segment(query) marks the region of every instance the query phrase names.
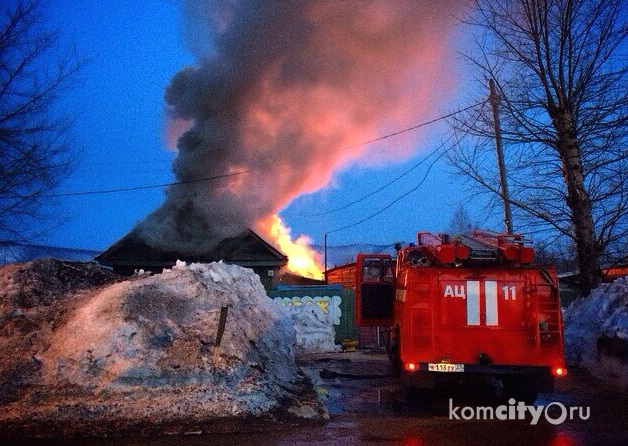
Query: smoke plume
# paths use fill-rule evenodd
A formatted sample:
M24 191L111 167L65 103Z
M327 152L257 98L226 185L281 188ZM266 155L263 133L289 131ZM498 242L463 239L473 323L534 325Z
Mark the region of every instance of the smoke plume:
M410 145L377 150L357 144L390 131L434 116L440 96L454 85L447 68L453 56L446 37L455 20L452 11L460 5L460 1L407 0L355 1L322 0L300 1L222 0L185 0L183 5L186 41L198 62L175 73L165 93L168 117L175 123L190 122L190 128L179 137L173 169L177 180L186 184L169 187L165 202L134 229L150 244L191 251L204 249L210 241L234 235L269 218L298 195L322 188L337 170L368 155L370 162L385 162L409 155Z

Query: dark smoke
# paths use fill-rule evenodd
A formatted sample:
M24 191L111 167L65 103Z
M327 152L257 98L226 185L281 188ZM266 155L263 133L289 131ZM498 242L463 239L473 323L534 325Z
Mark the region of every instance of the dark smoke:
M223 237L235 235L272 215L300 194L313 191L326 185L334 171L364 155L365 147L341 150L385 132L433 115L442 96L453 84L447 65L452 57L446 38L453 22L453 8L460 6L460 1L406 0L358 1L336 0L288 1L188 0L183 2L184 29L189 47L197 58L197 66L184 68L175 75L164 94L170 119L190 121L191 126L177 141L178 154L173 167L177 180L186 181L239 172L247 172L230 178L170 187L164 203L133 230L150 244L188 251L202 250ZM411 154L409 145L388 149L377 163Z

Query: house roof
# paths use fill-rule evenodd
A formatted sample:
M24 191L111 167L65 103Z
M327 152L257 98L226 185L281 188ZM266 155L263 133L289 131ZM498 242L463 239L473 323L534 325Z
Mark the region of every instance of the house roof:
M223 261L247 267L263 266L278 267L285 265L288 260L286 256L263 239L253 231L249 229L237 236L224 239L211 248L203 252L188 253L174 250L170 251L150 246L132 231L116 242L95 258L99 263L110 266L142 268L149 269L153 267L167 267L179 260L190 262L202 262Z
M624 276L628 276L628 264L617 264L619 265L607 266L602 266L601 270L603 281L608 282L620 277ZM560 280L566 282L572 281L573 282L578 282L579 280L580 273L579 269L574 271L564 272L557 275Z
M0 241L0 264L7 263L21 262L44 258L53 258L62 260L77 261L91 261L98 252L94 250L44 245L7 241Z

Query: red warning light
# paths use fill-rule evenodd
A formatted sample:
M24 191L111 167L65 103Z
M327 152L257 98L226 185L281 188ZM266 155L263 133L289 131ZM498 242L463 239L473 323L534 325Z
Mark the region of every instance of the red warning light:
M560 367L556 367L552 369L552 373L554 376L561 377L566 375L567 374L567 370L564 368Z
M410 371L414 371L418 368L417 367L415 363L406 363L405 366L405 370Z

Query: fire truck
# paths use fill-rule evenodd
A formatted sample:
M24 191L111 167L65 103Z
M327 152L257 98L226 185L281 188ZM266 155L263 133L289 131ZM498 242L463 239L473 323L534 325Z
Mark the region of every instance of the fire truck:
M514 397L521 401L533 401L539 392L553 392L554 378L565 375L561 312L556 275L553 267L533 265L534 252L521 235L476 231L459 235L417 233L417 243L404 247L396 246L396 257L386 254L358 254L355 263L330 271L329 282L334 282L334 275L354 275L356 320L358 327L380 327L391 361L399 369L404 386L408 389L434 389L471 384L487 384L503 397Z

